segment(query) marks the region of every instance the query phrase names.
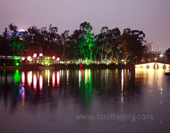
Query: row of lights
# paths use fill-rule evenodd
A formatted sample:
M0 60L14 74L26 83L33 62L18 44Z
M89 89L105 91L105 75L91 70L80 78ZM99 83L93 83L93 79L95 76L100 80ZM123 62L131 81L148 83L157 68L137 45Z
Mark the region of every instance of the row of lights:
M58 62L60 59L59 57L55 58L57 57L53 56L52 57L53 60L57 59ZM33 55L33 58L36 58L37 56L37 54L35 52ZM27 60L31 61L29 60L32 60L31 56L29 56L28 55ZM41 57L43 57L43 54L41 53L38 55ZM25 60L25 57L22 57L22 60ZM49 60L49 57L48 58Z

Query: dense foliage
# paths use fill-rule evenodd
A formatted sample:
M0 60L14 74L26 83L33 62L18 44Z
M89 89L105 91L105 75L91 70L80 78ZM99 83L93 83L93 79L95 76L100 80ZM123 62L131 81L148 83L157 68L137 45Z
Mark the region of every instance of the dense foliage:
M73 59L92 60L96 60L110 59L115 60L118 62L122 60L129 61L133 62L140 61L143 55L147 48L142 44L146 41L144 40L145 34L141 31L136 30L132 30L128 28L123 30L123 32L120 31L119 28L110 29L106 26L102 28L100 33L96 35L92 32L92 27L89 22L84 22L80 24L80 28L75 30L70 36L68 29L59 35L58 28L54 26L50 25L49 28L43 27L39 29L35 26L30 27L25 31L20 31L19 33L18 27L12 24L8 26L0 37L0 54L5 56L10 55L16 55L25 56L32 55L35 53L42 53L46 56L54 56L52 55L58 56L62 59Z
M168 61L170 61L170 48L167 50L166 50L165 54L167 57Z

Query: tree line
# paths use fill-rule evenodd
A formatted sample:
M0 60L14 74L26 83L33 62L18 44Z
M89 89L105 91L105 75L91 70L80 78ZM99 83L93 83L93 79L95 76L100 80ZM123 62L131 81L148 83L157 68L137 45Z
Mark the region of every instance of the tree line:
M62 60L69 59L96 60L100 60L109 59L115 60L118 62L122 60L132 62L136 62L141 61L142 58L147 49L143 44L145 43L145 35L142 31L136 30L132 30L129 28L124 29L122 33L119 28L110 29L106 26L101 28L100 34L95 34L92 32L92 28L91 24L87 22L80 23L79 29L74 30L72 34L67 30L60 34L58 32L58 28L55 26L49 25L49 27L43 27L39 29L35 26L30 27L25 31L18 31L18 27L12 23L8 26L0 37L0 55L7 56L8 55L15 56L13 55L22 56L27 56L32 55L35 53L43 53L44 56L55 56L53 55L60 57Z

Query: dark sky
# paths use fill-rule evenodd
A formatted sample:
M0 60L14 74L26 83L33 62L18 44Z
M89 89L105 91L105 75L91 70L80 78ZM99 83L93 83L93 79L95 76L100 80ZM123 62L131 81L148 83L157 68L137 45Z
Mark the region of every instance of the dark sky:
M119 27L121 30L125 28L129 28L137 30L142 30L146 34L146 38L147 42L153 42L156 46L156 50L162 51L170 47L170 0L0 0L0 33L2 33L7 26L11 23L17 25L21 29L26 29L29 27L34 25L40 28L44 26L48 26L51 24L58 27L60 33L67 29L72 33L72 31L79 28L80 23L85 21L90 22L93 27L94 33L99 33L102 26L107 26L111 28Z

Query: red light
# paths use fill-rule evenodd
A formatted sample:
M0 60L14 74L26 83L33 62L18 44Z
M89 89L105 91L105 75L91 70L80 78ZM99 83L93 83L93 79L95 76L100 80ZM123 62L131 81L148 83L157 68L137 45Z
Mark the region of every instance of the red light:
M54 89L55 85L55 72L53 72L52 75L52 86Z
M33 85L34 89L37 89L37 78L36 74L34 74L33 81Z
M60 59L58 56L57 58L58 62Z

